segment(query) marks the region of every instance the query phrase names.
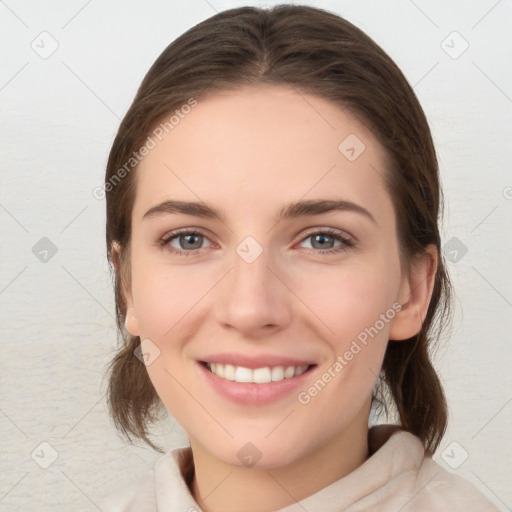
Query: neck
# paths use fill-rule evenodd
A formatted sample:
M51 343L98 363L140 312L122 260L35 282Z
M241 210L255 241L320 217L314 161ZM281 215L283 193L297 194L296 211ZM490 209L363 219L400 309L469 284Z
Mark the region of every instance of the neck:
M320 448L285 466L268 469L260 469L248 468L226 464L214 458L192 439L191 444L195 468L195 474L191 489L195 500L202 509L211 512L265 512L274 511L294 503L311 495L352 472L368 459L368 432L366 415L365 421L352 423L342 433Z

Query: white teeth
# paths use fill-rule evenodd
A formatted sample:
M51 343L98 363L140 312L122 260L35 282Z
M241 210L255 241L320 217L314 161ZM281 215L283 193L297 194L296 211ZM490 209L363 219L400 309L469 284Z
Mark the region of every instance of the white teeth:
M284 371L284 378L290 378L294 376L295 372L295 367L291 366L288 366Z
M276 367L272 368L271 377L272 381L279 381L284 379L284 369L281 365Z
M269 367L263 367L265 368L261 368L255 369L253 371L253 381L256 383L267 383L272 381L271 376L271 371Z
M227 364L228 365L224 365L224 373L223 377L228 380L235 381L235 368L233 365Z
M284 366L268 367L262 367L255 370L240 366L236 367L230 364L208 363L207 365L211 372L222 378L233 381L244 383L266 383L279 381L300 375L308 369L309 365L282 367Z
M216 367L216 374L220 377L224 377L225 372L225 368L223 365L219 364L217 364Z
M250 369L243 367L237 367L235 371L235 380L238 382L253 382L253 371Z

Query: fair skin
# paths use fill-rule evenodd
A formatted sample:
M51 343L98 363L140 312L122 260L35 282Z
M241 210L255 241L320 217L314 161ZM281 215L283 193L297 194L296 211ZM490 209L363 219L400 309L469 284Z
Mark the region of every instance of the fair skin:
M358 468L368 457L367 433L372 391L389 339L405 340L418 332L430 301L437 260L435 247L429 247L408 275L400 264L394 207L384 184L384 151L371 132L353 116L325 100L282 86L260 86L213 94L205 98L143 159L136 172L136 197L133 210L129 270L124 285L127 307L126 327L131 334L148 340L160 352L147 368L151 380L166 409L188 432L196 470L192 491L200 508L214 512L261 512L279 509L314 493ZM272 367L271 358L287 358L309 366L288 390L264 400L259 383L237 383L211 373L202 363L227 357L242 358L255 368ZM320 379L366 328L371 326L396 303L403 305L363 347L306 405L297 396ZM358 206L311 215L291 216L278 220L279 212L292 202L322 200L344 201ZM169 200L203 203L221 212L223 219L167 211L144 216L151 209ZM365 151L352 162L338 150L339 143L353 133L365 144ZM224 381L248 399L235 400L211 382ZM171 234L172 230L191 227L201 234L194 236ZM257 461L246 464L239 452ZM258 256L249 263L244 253ZM335 231L335 235L325 234L327 227ZM189 252L185 257L171 251Z

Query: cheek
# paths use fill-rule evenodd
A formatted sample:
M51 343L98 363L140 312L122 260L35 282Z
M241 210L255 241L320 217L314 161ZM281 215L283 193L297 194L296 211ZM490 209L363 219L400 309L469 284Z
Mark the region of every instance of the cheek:
M330 347L330 360L326 365L326 370L320 377L320 381L312 382L311 394L306 388L305 402L312 398L312 410L318 408L319 413L326 403L337 404L339 413L343 415L352 407L356 408L361 405L362 398L369 395L380 370L389 338L389 333L392 321L396 314L395 304L399 286L400 272L398 263L383 258L372 265L355 265L332 273L332 267L328 274L319 274L316 279L317 287L303 285L300 291L317 315L315 322L327 326L325 338ZM322 398L314 398L321 392Z
M385 339L389 331L390 320L394 315L393 304L396 300L399 287L400 272L397 263L383 260L372 265L365 264L342 267L335 271L331 268L325 269L316 275L313 286L310 281L304 281L296 294L305 298L304 302L309 305L316 316L328 329L328 337L334 348L342 350L350 340L356 339L361 333L360 338L364 338L364 333L376 326Z
M337 279L331 279L329 289L315 292L314 297L322 323L328 326L329 334L324 338L329 345L330 357L320 372L296 395L301 408L308 417L325 418L325 411L329 410L329 423L323 426L325 436L334 435L341 425L345 425L350 418L355 417L369 398L380 371L388 342L391 323L397 312L393 307L395 298L395 287L392 279L388 281L382 274L368 271L364 273L352 272Z
M165 407L181 425L188 425L190 417L197 415L197 406L185 389L190 387L190 376L193 371L193 360L188 357L189 343L201 322L199 318L202 314L201 309L201 299L212 286L197 273L183 267L178 270L169 268L163 269L156 266L147 266L145 270L140 272L134 283L134 295L137 299L136 306L140 324L141 339L148 338L153 342L157 356L146 368L151 381Z
M197 406L185 389L191 386L187 385L186 373L181 365L169 364L169 353L163 352L146 368L150 379L159 397L167 411L183 426L189 424L190 418L197 414Z
M151 338L160 339L170 333L195 307L213 286L214 280L209 278L197 269L184 267L175 268L150 264L144 265L139 265L139 269L134 273L133 284L134 305L138 315L142 335Z

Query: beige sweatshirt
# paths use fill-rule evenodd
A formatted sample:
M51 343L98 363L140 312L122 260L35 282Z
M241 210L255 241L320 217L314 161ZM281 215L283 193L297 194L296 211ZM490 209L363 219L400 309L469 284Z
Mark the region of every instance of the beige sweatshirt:
M466 480L446 470L424 454L424 448L419 438L394 426L381 425L372 427L369 431L369 443L370 457L354 471L310 496L276 512L478 512L495 512L500 511L479 490ZM186 482L193 465L190 447L173 449L157 460L153 469L128 488L117 492L100 501L93 507L83 512L97 512L98 508L103 512L201 512L200 508L192 497Z

